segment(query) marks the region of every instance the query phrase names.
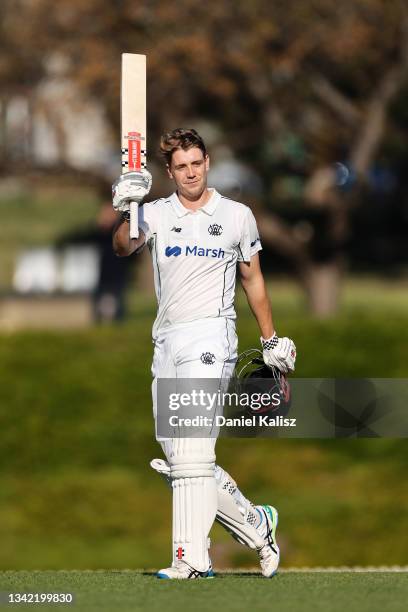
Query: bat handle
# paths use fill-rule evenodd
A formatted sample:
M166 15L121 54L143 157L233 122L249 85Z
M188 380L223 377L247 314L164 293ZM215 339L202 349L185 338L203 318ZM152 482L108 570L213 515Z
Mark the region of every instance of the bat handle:
M136 239L139 237L138 216L138 202L132 202L134 201L130 202L130 229L129 227L130 234L130 238L132 239Z

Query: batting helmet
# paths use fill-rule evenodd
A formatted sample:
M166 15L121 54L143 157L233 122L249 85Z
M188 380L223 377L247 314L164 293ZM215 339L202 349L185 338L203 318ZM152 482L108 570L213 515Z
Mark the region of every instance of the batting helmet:
M271 402L261 406L260 408L254 409L249 405L246 410L251 414L262 414L275 412L280 414L287 413L291 402L291 391L289 383L285 375L275 367L269 367L264 363L262 352L258 349L250 349L239 354L236 364L234 375L235 383L234 387L240 393L245 393L249 395L258 394L268 394L271 398ZM279 401L275 401L278 396Z

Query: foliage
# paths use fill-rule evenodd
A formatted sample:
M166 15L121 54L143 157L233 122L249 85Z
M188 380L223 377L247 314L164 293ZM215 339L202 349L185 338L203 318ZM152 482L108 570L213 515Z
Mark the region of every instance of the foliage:
M407 16L404 3L397 0L344 0L340 5L327 0L300 3L295 1L271 3L263 0L201 4L188 0L170 4L157 0L147 3L135 3L131 0L94 0L84 3L79 0L60 0L57 6L50 0L31 2L6 1L2 5L2 61L0 77L8 85L9 93L37 86L47 77L69 78L88 96L103 101L109 123L118 133L119 59L122 51L147 53L149 63L149 125L155 138L165 128L199 117L207 117L223 127L236 152L255 160L267 176L274 160L286 160L302 166L305 161L309 171L317 164L347 153L359 130L372 95L379 95L379 84L389 69L397 66L405 53ZM20 19L23 8L25 19Z
M246 161L263 181L259 202L250 202L260 208L258 218L264 242L293 263L315 313L326 317L335 309L341 270L356 228L364 234L381 232L382 240L374 245L380 259L403 260L406 256L403 227L407 224L402 202L404 198L406 107L408 63L408 9L402 0L343 0L342 4L324 0L306 2L254 0L202 4L189 0L169 4L160 0L136 4L133 0L60 0L56 6L52 0L20 1L6 0L1 7L0 77L5 84L0 129L5 135L7 100L23 95L37 121L43 115L53 126L61 160L68 164L66 126L59 105L79 112L90 99L102 107L113 139L117 139L119 124L119 59L123 50L148 54L148 108L149 142L157 142L160 132L184 124L204 125L212 150L227 143L235 157ZM0 170L9 171L17 142L0 147ZM373 219L371 203L377 194L379 219L373 228L365 219ZM357 224L352 212L366 202L371 206L363 211L363 223ZM57 104L47 95L59 90L65 92L63 100ZM384 178L387 165L399 167ZM387 215L383 202L390 202L393 210ZM28 153L23 162L29 166L32 161ZM154 164L155 154L149 154L149 162ZM345 189L339 189L345 175Z

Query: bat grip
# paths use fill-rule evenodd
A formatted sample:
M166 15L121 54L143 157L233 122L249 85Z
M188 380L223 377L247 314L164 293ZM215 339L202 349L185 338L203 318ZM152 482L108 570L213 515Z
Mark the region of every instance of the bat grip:
M138 202L132 202L134 201L130 202L130 225L129 230L131 239L136 239L139 237L138 216Z

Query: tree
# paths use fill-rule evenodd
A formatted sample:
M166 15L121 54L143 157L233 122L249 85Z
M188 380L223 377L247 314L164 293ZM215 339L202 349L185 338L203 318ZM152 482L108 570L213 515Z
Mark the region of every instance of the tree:
M49 0L20 0L18 11L15 2L5 2L2 8L7 35L3 40L5 60L0 75L15 88L23 81L32 89L49 74L52 56L65 57L65 73L87 97L103 100L107 119L115 134L118 130L119 60L121 51L147 52L149 61L149 130L155 140L164 127L185 124L186 119L202 117L217 123L238 157L245 159L263 176L265 191L263 212L259 215L263 236L277 251L292 259L314 310L323 317L334 310L352 213L362 197L366 175L389 130L393 130L390 106L406 84L408 61L408 12L404 0L343 0L342 4L326 0L271 2L264 0L198 3L193 0L180 0L176 4L155 0L138 4L131 0L60 0L57 5ZM335 161L348 161L354 180L353 190L343 191L338 188ZM282 174L290 174L293 196L282 193ZM17 44L22 20L26 53Z

